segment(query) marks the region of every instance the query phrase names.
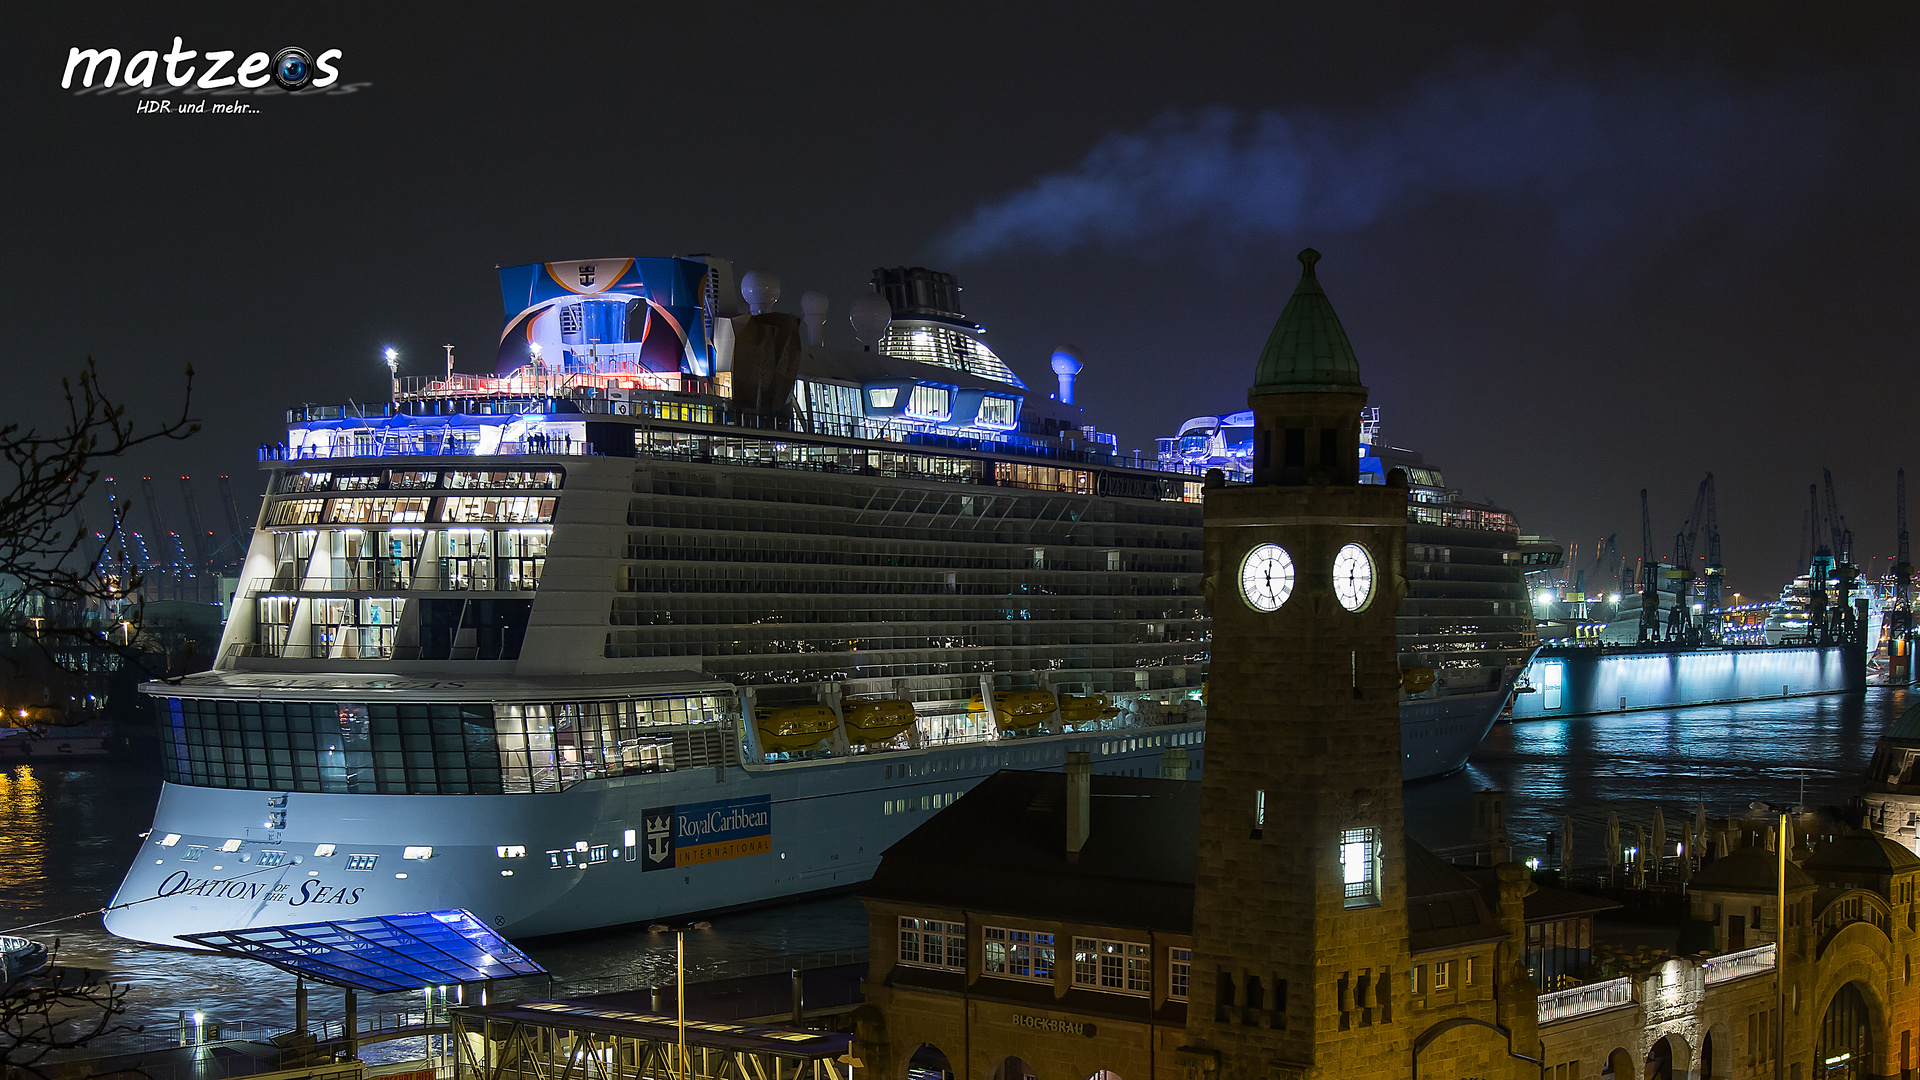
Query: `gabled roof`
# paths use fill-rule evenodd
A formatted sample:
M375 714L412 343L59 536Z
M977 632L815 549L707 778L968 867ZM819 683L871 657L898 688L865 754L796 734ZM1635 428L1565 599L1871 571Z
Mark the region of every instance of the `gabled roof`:
M1347 335L1315 275L1314 266L1321 254L1309 247L1297 255L1304 268L1302 278L1275 325L1259 359L1250 395L1285 393L1364 393L1356 359Z

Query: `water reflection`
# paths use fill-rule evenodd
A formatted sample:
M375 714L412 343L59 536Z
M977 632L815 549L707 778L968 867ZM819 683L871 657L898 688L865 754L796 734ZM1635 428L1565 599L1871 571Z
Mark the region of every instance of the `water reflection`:
M0 894L8 895L10 904L36 906L45 902L48 881L46 872L47 832L43 818L42 783L31 765L21 764L0 773Z
M1871 689L1868 694L1527 722L1496 728L1463 772L1407 788L1407 820L1415 838L1436 847L1466 843L1471 825L1471 792L1491 787L1509 791L1509 830L1519 856L1549 859L1549 834L1558 834L1563 815L1575 818L1575 862L1585 865L1605 862L1601 822L1609 811L1619 812L1627 836L1636 824L1646 824L1657 802L1671 826L1703 804L1711 818L1744 812L1752 802L1792 803L1800 799L1802 781L1808 807L1843 806L1855 795L1878 733L1910 703L1907 690Z

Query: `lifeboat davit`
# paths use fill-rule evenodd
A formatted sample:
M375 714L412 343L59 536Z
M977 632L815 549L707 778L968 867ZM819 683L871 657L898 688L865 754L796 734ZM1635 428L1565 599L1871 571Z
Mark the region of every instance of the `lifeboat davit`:
M994 714L997 728L1002 731L1019 731L1036 727L1056 711L1058 706L1052 693L1041 690L1025 690L996 694ZM967 705L969 713L985 713L986 707L982 697L976 694Z
M1116 707L1111 706L1106 695L1096 694L1081 696L1062 694L1059 699L1059 710L1062 723L1075 724L1117 717L1121 711Z
M809 749L830 736L839 724L838 716L826 704L804 705L755 709L760 746L768 750L802 750Z
M886 742L913 726L918 717L909 701L902 699L851 700L843 703L848 742L863 745Z

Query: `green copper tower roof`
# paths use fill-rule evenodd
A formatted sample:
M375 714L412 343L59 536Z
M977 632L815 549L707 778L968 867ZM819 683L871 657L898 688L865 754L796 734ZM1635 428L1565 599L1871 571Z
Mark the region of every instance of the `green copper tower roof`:
M1275 325L1257 364L1251 395L1283 393L1366 393L1349 339L1315 275L1314 266L1321 254L1309 247L1297 255L1304 268L1302 278Z

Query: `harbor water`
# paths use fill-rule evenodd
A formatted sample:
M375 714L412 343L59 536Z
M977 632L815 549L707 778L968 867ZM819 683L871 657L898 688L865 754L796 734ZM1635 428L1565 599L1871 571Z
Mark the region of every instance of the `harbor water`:
M1873 688L1865 693L1498 725L1461 772L1407 787L1407 818L1415 839L1442 850L1471 842L1472 793L1490 787L1509 792L1508 826L1519 857L1548 859L1564 815L1575 818L1575 864L1603 863L1604 819L1618 811L1627 834L1659 805L1675 826L1703 803L1711 818L1743 813L1755 801L1786 805L1802 800L1811 807L1845 804L1855 793L1879 732L1908 705L1907 691ZM59 938L61 964L92 969L131 986L127 1021L146 1028L143 1036L122 1035L100 1049L129 1049L174 1036L181 1011L281 1028L293 1025L293 979L254 962L206 956L113 938L94 912L112 895L150 822L161 780L156 762L104 758L86 763L15 764L0 772L0 932L21 932L47 942ZM689 978L711 977L806 955L862 950L866 944L865 915L856 897L843 895L716 917L712 929L688 935ZM634 928L521 943L554 977L560 992L670 983L674 975L673 939ZM310 1002L315 1019L339 1015L339 992L316 986ZM418 1008L417 999L362 998L361 1013Z

